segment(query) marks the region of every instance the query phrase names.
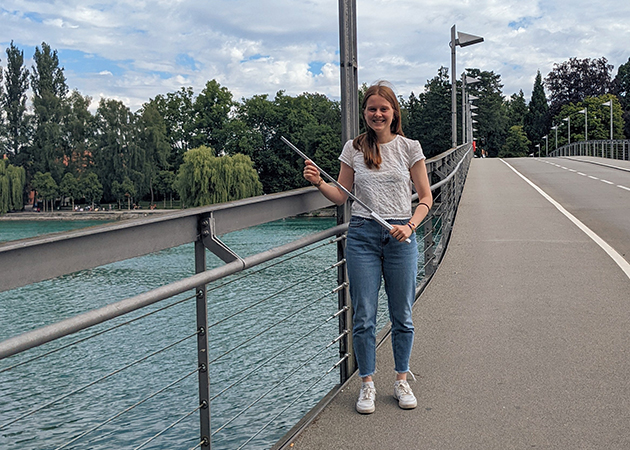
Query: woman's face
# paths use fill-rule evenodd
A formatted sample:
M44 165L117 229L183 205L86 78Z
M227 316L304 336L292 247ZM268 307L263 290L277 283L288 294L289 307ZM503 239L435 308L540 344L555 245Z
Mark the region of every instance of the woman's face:
M364 112L364 118L367 124L377 135L383 133L391 133L391 125L394 118L394 110L389 102L384 98L379 95L373 95L368 98Z

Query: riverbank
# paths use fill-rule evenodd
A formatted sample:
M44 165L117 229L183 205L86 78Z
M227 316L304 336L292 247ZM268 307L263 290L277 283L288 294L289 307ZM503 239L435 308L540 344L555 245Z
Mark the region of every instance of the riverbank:
M31 221L64 220L93 220L114 221L130 219L135 219L178 211L171 209L156 209L154 210L129 210L107 211L63 211L41 212L24 211L8 213L0 216L0 221L20 221L18 220ZM301 217L336 217L336 208L326 208L298 216Z

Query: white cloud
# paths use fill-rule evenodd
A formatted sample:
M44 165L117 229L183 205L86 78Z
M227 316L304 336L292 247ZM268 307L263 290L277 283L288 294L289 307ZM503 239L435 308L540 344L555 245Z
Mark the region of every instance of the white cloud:
M87 0L50 0L46 1L4 0L0 10L0 43L6 47L12 39L31 58L30 49L44 41L54 49L79 51L97 57L103 67L62 61L66 68L69 86L97 99L102 96L119 99L135 110L150 98L191 85L198 93L208 80L216 79L238 98L283 90L292 95L304 92L319 92L335 98L339 95L338 2L333 0L217 0L201 2L191 0L165 1L114 0L110 2ZM501 74L506 97L521 89L529 97L537 69L544 76L557 64L572 57L591 58L605 57L616 67L628 61L630 3L617 0L519 0L361 0L358 4L359 81L369 83L379 79L389 79L402 95L420 92L427 80L435 76L440 66L450 67L450 28L455 23L460 31L484 36L484 44L457 49L457 73L469 66ZM319 70L311 71L314 63Z

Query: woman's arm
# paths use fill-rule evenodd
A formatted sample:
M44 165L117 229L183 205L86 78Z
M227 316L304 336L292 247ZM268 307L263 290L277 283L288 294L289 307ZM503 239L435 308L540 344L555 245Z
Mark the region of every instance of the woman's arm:
M347 199L348 195L335 186L327 183L322 179L318 169L309 160L305 161L304 176L305 179L317 187L324 196L334 203L339 206L343 205ZM349 191L351 191L354 181L354 172L352 168L341 161L341 166L337 182Z

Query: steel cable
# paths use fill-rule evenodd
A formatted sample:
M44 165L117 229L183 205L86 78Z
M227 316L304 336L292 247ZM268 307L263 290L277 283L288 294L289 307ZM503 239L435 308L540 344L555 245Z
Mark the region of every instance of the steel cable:
M152 353L144 357L118 369L92 382L78 388L62 396L52 400L45 404L32 410L13 420L0 425L0 430L1 430L29 416L73 395L86 389L127 369L154 356L167 350L199 334L198 331L178 341Z

